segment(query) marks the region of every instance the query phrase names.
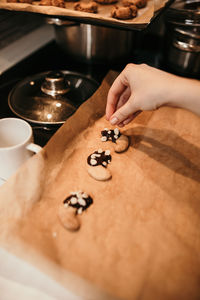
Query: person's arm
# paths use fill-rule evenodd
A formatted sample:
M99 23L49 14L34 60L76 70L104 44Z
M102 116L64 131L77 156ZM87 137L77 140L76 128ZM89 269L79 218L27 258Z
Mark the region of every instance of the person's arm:
M142 65L128 64L113 83L108 93L106 111L106 117L110 122L111 124L115 125L123 126L127 124L137 115L138 111L147 110L154 110L161 106L165 105L184 108L189 110L199 115L200 115L200 82L197 80L180 77L143 64Z

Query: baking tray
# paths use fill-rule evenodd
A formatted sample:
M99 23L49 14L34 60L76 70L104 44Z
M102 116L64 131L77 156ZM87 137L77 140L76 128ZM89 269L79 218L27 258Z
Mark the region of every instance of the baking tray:
M115 4L105 5L98 4L98 14L75 11L73 7L75 2L65 2L65 8L63 8L52 6L43 6L39 5L39 1L32 2L34 4L22 3L9 3L5 0L0 0L0 9L28 12L32 13L36 13L53 17L58 17L64 19L72 20L81 23L87 23L96 25L100 25L124 29L135 30L140 30L146 28L163 9L173 2L172 0L148 0L146 7L138 10L138 14L137 17L130 20L121 20L115 19L110 16L111 10ZM118 0L117 5L120 6L122 1L123 0Z

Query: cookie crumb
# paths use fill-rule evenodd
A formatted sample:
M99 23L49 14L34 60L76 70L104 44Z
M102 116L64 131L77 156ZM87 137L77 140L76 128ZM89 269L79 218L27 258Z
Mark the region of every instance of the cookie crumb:
M54 238L58 237L57 236L57 232L53 231L55 232L52 232L53 239Z

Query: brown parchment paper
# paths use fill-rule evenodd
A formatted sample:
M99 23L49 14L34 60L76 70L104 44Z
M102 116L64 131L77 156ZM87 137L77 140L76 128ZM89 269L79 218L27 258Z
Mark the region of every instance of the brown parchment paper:
M199 233L200 223L200 118L189 112L174 108L164 107L152 112L143 112L134 121L121 131L130 137L130 147L126 152L119 154L113 152L112 143L101 143L100 132L104 127L110 127L104 116L107 92L116 75L113 71L108 73L101 86L93 96L79 108L75 114L58 130L41 152L33 157L4 185L0 189L0 221L1 227L0 246L30 262L63 284L77 291L87 299L107 299L111 297L122 299L154 299L170 300L199 299L200 291L200 237ZM58 207L69 193L77 190L83 190L92 196L94 203L80 216L81 226L80 231L72 233L62 227L57 216ZM112 154L112 161L109 167L113 175L112 180L105 182L98 182L89 176L86 169L87 156L97 148L110 149Z
M54 16L59 16L74 17L77 21L86 20L95 20L99 21L108 25L110 24L119 25L128 25L132 26L140 24L146 24L150 23L151 19L154 15L154 0L148 0L146 7L138 10L138 16L130 20L119 20L115 19L110 16L112 9L114 5L104 5L98 4L98 14L75 11L73 7L75 2L65 1L65 8L61 8L52 6L43 6L39 5L39 1L32 2L34 4L22 3L9 3L5 0L0 0L0 8L10 10L30 12L37 13ZM167 1L168 0L155 0L159 2L161 7L164 7ZM121 5L122 0L119 0L117 5ZM87 2L87 0L83 0L83 2Z

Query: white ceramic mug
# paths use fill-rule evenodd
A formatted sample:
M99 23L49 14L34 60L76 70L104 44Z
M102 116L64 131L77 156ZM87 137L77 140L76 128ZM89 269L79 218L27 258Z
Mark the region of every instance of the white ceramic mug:
M4 118L0 120L0 179L7 180L12 174L16 172L19 167L29 158L35 153L39 152L43 148L33 143L33 132L31 126L25 121L21 119L15 118Z

